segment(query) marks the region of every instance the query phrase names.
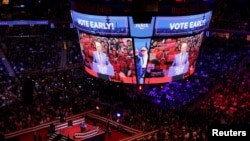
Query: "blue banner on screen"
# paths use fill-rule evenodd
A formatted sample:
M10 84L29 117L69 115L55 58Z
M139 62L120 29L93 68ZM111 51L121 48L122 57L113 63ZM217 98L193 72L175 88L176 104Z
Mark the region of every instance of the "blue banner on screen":
M31 20L17 20L15 21L0 21L0 26L4 26L8 25L6 26L21 25L48 25L49 22L46 20L41 20L37 21Z
M131 36L138 37L147 37L147 36L151 37L153 32L153 27L155 19L155 17L152 17L151 23L147 24L149 23L143 24L134 24L132 17L129 17L129 21Z
M71 15L73 20L74 25L79 29L88 33L99 35L105 35L124 36L128 36L128 20L126 16L98 16L86 14L79 13L74 11L71 11Z
M155 26L154 36L178 36L191 34L198 33L209 27L210 20L212 15L212 12L210 11L205 13L196 15L188 16L167 17L156 17L156 21Z

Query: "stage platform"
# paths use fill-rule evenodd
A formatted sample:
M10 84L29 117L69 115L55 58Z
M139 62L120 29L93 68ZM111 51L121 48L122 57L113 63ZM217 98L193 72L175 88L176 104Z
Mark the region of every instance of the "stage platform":
M75 121L69 121L55 126L56 134L56 136L54 133L53 137L48 138L48 141L53 141L53 138L61 138L60 141L73 141L71 140L78 141L104 141L105 139L105 132L98 127L99 126L95 126L85 123L87 122L83 122L87 125L85 131L81 132L80 123L82 121L84 121L84 117L83 119L73 120Z

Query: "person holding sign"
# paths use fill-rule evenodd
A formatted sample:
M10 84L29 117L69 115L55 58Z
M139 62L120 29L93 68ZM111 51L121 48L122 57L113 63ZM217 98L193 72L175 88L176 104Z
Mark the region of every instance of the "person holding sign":
M189 57L187 50L188 43L187 45L187 43L183 43L182 42L181 47L180 53L176 54L174 58L174 60L171 67L170 68L168 76L180 75L181 74L186 73L188 69L189 63L188 57Z
M103 51L103 50L102 46L100 42L95 42L96 51L93 52L93 70L98 73L109 75L114 75L114 69L110 62L109 63L109 58L107 56Z

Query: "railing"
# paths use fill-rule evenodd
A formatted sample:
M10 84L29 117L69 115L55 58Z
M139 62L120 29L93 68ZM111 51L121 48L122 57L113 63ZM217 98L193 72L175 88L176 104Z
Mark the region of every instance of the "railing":
M5 138L8 139L12 138L25 134L30 133L43 129L48 128L50 124L53 124L57 126L58 125L60 125L60 121L59 119L57 120L50 122L39 125L34 127L28 128L13 132L5 134ZM82 119L83 116L90 112L91 112L93 111L90 111L86 112L72 116L71 116L65 119L68 120L66 121L78 119Z
M95 127L95 129L88 132L80 133L75 133L75 138L88 138L92 136L97 134L99 130L99 127Z
M118 127L118 126L122 128L124 130L132 134L135 134L142 133L142 131L138 130L135 129L119 123L114 121L110 120L107 118L91 113L87 113L86 116L87 117L88 117L101 121L105 123L108 121L110 125L115 126L113 127Z
M60 124L56 126L55 125L55 130L59 130L65 128L69 126L68 123L62 123L64 124ZM81 119L73 120L72 121L72 126L79 124L80 122L86 120L83 118L79 118Z
M140 138L153 134L158 132L160 130L155 130L150 132L137 134L133 136L120 140L118 141L133 141L138 139L142 139Z
M111 125L115 127L120 127L125 131L132 134L137 136L142 134L142 131L134 129L125 125L123 125L114 121L110 120L109 119L92 113L94 111L92 110L87 112L86 112L72 116L71 116L67 118L66 117L66 121L68 121L72 120L73 123L71 124L74 125L79 124L83 119L84 117L89 118L87 117L106 123L108 120L110 124ZM61 129L69 125L67 124L69 123L64 123L62 124L58 118L57 120L50 122L39 125L34 127L28 128L21 130L5 134L5 138L8 139L10 139L21 135L30 133L43 129L47 128L51 125L49 124L54 124L56 128L56 130L59 129ZM99 131L99 128L98 129Z

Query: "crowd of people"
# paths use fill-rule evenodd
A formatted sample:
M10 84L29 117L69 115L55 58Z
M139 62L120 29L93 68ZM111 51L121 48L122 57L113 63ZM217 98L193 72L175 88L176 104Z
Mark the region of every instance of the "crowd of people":
M171 94L171 91L175 90L174 99L169 99L164 102L159 102L168 104L175 103L179 103L178 98L181 98L182 106L178 107L176 105L175 110L169 110L173 107L159 104L152 104L153 102L146 103L141 96L136 95L133 102L126 102L124 98L122 103L117 103L116 108L111 109L112 105L119 101L120 95L111 95L108 97L105 95L98 95L103 97L107 103L111 103L110 107L104 108L98 113L110 119L129 126L146 132L159 129L163 126L166 126L160 131L167 134L166 138L170 138L174 140L186 140L197 140L198 138L201 140L207 140L207 132L209 125L215 124L247 124L250 122L245 118L249 116L248 108L249 106L249 100L247 100L249 88L247 75L249 75L245 69L247 64L244 61L249 53L249 45L243 42L239 43L235 41L229 41L222 39L212 38L208 38L204 43L201 54L198 61L196 72L194 76L190 76L186 81L174 82L164 85L166 86L160 85L156 87L152 86L142 92L148 95L152 95L151 91L157 91L159 96L161 90L170 89L165 94ZM190 105L182 103L187 103L199 97L197 96L201 96L201 104L197 105L193 103L195 108L190 108ZM236 110L234 114L229 116L231 110ZM115 114L122 113L122 116L118 118ZM228 122L221 123L221 120L225 120ZM223 111L219 108L223 108L224 113L220 111ZM191 82L191 86L187 85ZM117 100L112 99L117 97ZM220 58L221 58L225 61L223 62ZM149 136L153 138L155 136Z
M250 17L249 19L250 13L250 6L249 1L244 0L240 1L236 0L232 0L228 1L229 0L221 0L215 2L217 3L213 12L213 17L211 21L210 27L216 29L223 29L228 30L242 31L247 32L245 31L250 31L250 24L249 26Z
M65 65L77 64L82 61L80 48L80 44L73 44L77 39L72 41L68 41L67 35L63 36L59 36L55 40L42 37L29 39L25 38L7 38L4 43L9 49L3 48L4 53L6 53L7 58L16 73L17 80L7 75L2 75L1 84L1 94L6 97L3 102L0 126L1 132L7 133L31 127L57 119L61 117L67 117L91 109L95 109L98 104L100 108L96 113L109 119L145 132L159 130L152 135L144 137L138 140L144 140L150 138L166 138L174 140L180 139L193 140L207 140L206 132L210 124L217 123L229 124L238 123L248 123L249 109L248 91L249 91L248 73L244 59L249 53L249 47L247 42L236 42L237 39L231 40L227 40L216 37L206 38L201 48L194 75L182 80L158 86L150 85L145 85L140 91L136 85L125 85L91 77L85 73L81 65L76 65L72 68L59 69L61 64L63 51L67 52ZM22 102L22 92L23 86L21 82L28 78L34 85L34 98L30 105L24 105ZM8 74L3 63L1 69L4 74ZM196 107L197 99L201 99L201 104ZM220 84L220 87L211 93L210 92ZM44 55L34 55L35 51ZM121 113L121 117L117 117L117 112ZM15 65L22 60L22 65ZM159 102L151 102L154 98ZM48 66L49 62L56 65ZM45 53L42 51L46 51L50 48L49 52ZM29 62L33 62L35 60L35 64L29 64ZM34 58L24 57L23 55L29 56ZM43 61L47 63L37 63ZM50 51L53 55L49 54Z

